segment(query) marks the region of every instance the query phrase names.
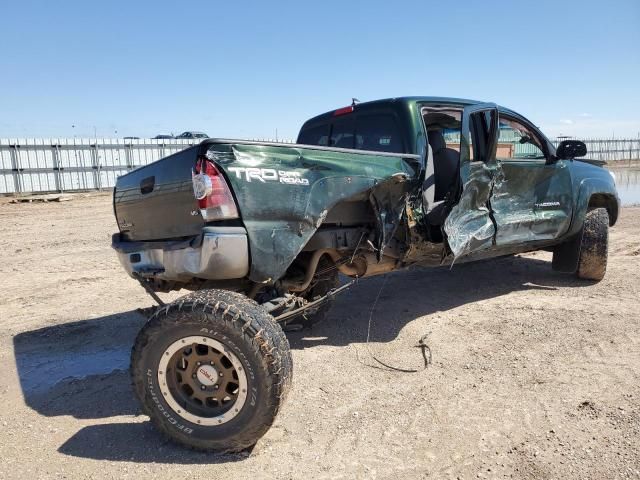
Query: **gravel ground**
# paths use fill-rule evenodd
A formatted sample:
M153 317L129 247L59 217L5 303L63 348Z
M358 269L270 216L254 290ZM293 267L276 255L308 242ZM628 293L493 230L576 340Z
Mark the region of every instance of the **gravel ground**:
M109 195L78 196L65 203L0 204L1 295L0 302L0 478L392 478L640 478L640 239L640 208L627 208L612 232L608 274L601 283L582 282L550 270L550 253L540 252L445 269L413 269L363 281L339 298L328 320L310 332L289 334L295 364L293 388L273 427L250 453L221 456L192 452L163 440L139 411L128 381L128 356L135 334L145 320L135 309L152 305L142 288L124 274L109 246L115 228ZM421 368L422 356L416 344L425 334L433 364L418 373L401 373L377 367L371 355L401 368ZM371 343L365 346L367 324L377 294L381 296L372 316Z

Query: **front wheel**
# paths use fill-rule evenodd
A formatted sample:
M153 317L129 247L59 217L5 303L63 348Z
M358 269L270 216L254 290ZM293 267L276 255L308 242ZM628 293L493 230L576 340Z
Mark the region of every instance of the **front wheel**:
M255 302L240 294L218 290L207 290L188 295L159 310L139 332L132 352L131 369L134 388L144 411L159 430L175 441L195 449L222 452L237 452L252 446L264 435L273 422L290 386L292 362L288 342L279 325Z
M583 226L581 239L579 249L578 266L576 274L578 278L599 281L603 279L606 271L608 252L608 233L609 217L606 209L602 208L596 208L587 212Z

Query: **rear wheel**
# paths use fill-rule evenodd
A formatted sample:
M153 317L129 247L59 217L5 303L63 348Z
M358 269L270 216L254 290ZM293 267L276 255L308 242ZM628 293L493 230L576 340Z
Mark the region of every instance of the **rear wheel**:
M598 281L603 279L606 271L608 251L608 233L609 217L606 209L602 208L598 208L588 211L583 224L578 262L578 266L576 274L578 278Z
M224 452L236 452L252 446L270 427L287 393L291 380L292 362L288 343L279 325L255 302L240 294L217 290L207 290L188 295L158 311L139 333L132 352L131 369L134 387L143 409L158 429L172 439L195 449Z

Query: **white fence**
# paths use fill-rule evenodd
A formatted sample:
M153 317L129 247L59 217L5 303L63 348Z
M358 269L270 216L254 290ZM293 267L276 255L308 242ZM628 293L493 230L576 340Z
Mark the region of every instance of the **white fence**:
M34 139L19 138L15 139L0 139L0 194L74 191L83 190L97 190L114 187L117 177L137 167L147 164L200 142L196 140L169 139L165 140L141 139L134 140L124 139L82 139L66 138ZM588 157L608 161L611 165L640 160L640 139L585 139L588 149Z
M118 176L122 175L135 168L149 163L193 145L199 141L177 139L163 140L141 139L137 140L111 139L77 139L71 138L29 139L0 139L0 194L13 193L58 192L77 190L97 190L113 187Z
M617 138L608 139L586 138L577 138L585 142L587 149L587 157L595 159L607 161L613 166L617 163L622 164L626 161L631 162L640 160L640 136L636 138L623 139Z

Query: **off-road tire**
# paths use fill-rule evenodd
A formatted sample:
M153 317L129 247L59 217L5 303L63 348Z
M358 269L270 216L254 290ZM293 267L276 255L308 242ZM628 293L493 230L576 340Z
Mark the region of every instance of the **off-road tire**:
M578 266L576 274L578 278L582 279L599 281L603 279L606 271L608 251L608 235L609 217L606 209L602 208L596 208L587 212L582 229L578 262Z
M174 441L197 450L224 452L238 452L253 446L270 428L288 392L292 377L292 360L288 342L281 328L267 312L255 302L240 294L221 290L206 290L189 294L158 310L138 334L131 354L131 372L134 390L141 404L143 412L149 416L157 429ZM247 381L247 396L240 410L232 419L221 425L203 426L186 420L172 409L161 393L158 371L159 362L166 348L173 343L190 336L205 336L215 339L225 345L243 365Z
M294 319L286 324L285 330L301 330L310 329L315 325L325 320L329 313L333 305L333 299L330 299L319 306L315 312L311 313L307 313ZM309 301L315 300L325 295L330 291L340 286L339 273L336 269L322 275L320 279L314 282L311 287L307 291L302 293L302 296ZM321 271L334 265L332 262L323 257L318 264L317 270Z

